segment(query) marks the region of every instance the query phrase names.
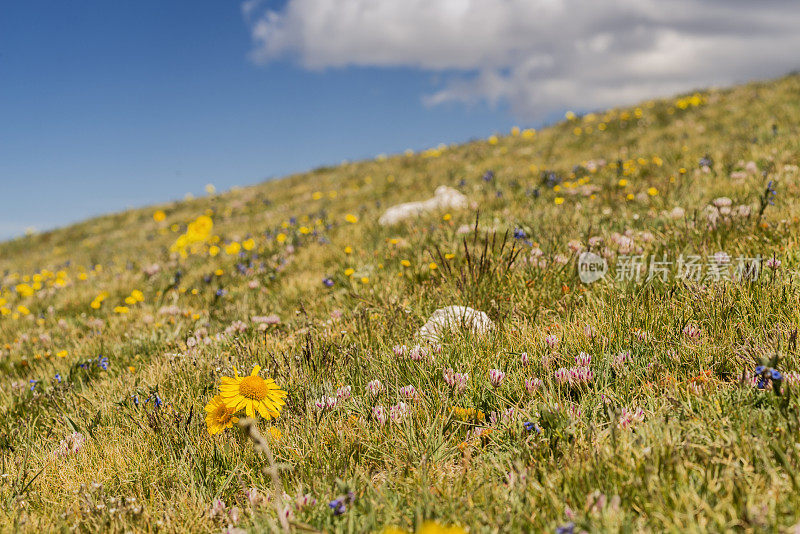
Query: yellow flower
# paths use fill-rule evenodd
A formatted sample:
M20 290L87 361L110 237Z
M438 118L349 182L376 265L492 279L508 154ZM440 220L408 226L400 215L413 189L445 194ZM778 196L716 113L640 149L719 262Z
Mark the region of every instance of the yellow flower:
M498 137L495 135L493 135L488 138L489 145L496 145L498 142Z
M401 265L405 267L409 267L411 266L411 262L408 260L404 260L406 259L402 260L401 261Z
M315 200L320 200L322 197L323 196L321 192L314 192L312 195L312 199Z
M362 277L360 280L362 284L368 284L369 282L369 278L367 277Z
M17 307L17 311L21 314L24 315L28 315L30 314L30 310L25 306L24 305L20 305Z
M68 354L69 353L65 350L61 350L56 353L56 356L61 358L65 358Z
M657 188L653 187L649 187L647 191L648 195L653 196L659 195L658 194L659 192Z
M238 372L235 368L236 378L222 377L220 386L221 398L225 405L235 413L244 408L246 415L254 418L256 411L266 419L277 418L285 402L286 392L280 389L272 379L264 379L259 376L260 366L256 365L250 375L246 377L239 377Z
M212 195L216 192L216 189L214 185L212 184L208 184L205 186L205 190L207 194Z
M299 232L304 235L311 233L311 229L309 227L305 226L301 226L299 229Z
M287 239L287 235L284 233L279 233L276 237L277 242L280 243L284 243Z
M347 268L344 272L345 276L347 276L349 277L353 275L355 271L355 270L351 268Z
M446 221L450 221L452 217L453 216L449 213L447 213L443 216L443 220Z
M358 217L355 215L351 214L347 214L345 217L346 221L353 224L358 222Z
M416 534L465 534L466 532L463 528L456 526L444 526L434 521L426 521L417 529ZM383 529L382 534L410 534L409 532L393 526L388 526Z
M129 308L125 306L118 306L114 308L114 312L118 314L126 314L129 312Z
M152 217L155 222L161 222L165 220L166 216L165 212L162 210L158 210L154 212Z
M239 253L241 249L241 247L240 243L234 241L226 246L225 247L225 251L227 255L235 255Z
M436 270L438 267L436 263L435 262L431 262L429 265L429 269L432 270Z
M567 111L565 114L565 118L570 121L576 119L576 115L575 113L571 111Z
M220 248L215 245L213 245L209 247L209 255L213 257L217 256L220 252Z
M628 180L626 179L620 179L618 183L618 184L620 187L624 187L628 185Z
M251 238L249 238L242 242L242 246L245 250L249 251L254 249L255 247L255 241Z
M27 297L33 295L34 289L29 285L25 283L16 286L15 288L18 294L23 297Z
M352 247L348 246L347 245L344 249L344 253L347 254L352 254L353 250Z
M282 434L280 430L278 428L274 427L270 427L267 431L267 435L274 441L278 441L282 438Z
M235 411L229 408L225 403L220 395L216 395L205 407L207 428L210 435L214 435L220 432L238 422L238 418L234 415Z
M556 205L560 205L564 202L564 198L562 197L556 197L554 200L554 201Z

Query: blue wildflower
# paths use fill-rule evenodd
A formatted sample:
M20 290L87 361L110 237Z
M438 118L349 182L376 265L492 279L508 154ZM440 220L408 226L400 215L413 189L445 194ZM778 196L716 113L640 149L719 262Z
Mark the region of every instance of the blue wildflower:
M535 423L531 422L525 422L523 423L524 429L528 432L533 432L540 433L541 431L540 429Z
M31 391L34 391L36 384L39 381L35 380L32 379L30 380L29 381L31 385L30 388Z
M158 394L154 395L154 404L156 408L160 408L163 404L163 403L159 396L157 395Z
M758 375L762 374L764 371L766 366L760 365L755 368L755 374Z
M344 514L346 511L346 506L344 502L340 497L331 501L328 505L332 510L334 515L336 516Z
M519 239L523 239L527 236L524 230L520 228L515 228L514 233L514 238Z
M55 380L60 383L62 379L61 375L58 373L56 373L54 377Z
M216 297L222 297L226 295L227 291L221 288L218 288L215 293Z
M782 374L777 370L772 368L770 378L774 381L779 381L783 379Z
M490 182L494 177L494 172L491 170L487 170L482 177L482 180L486 182Z
M104 370L108 370L109 361L107 357L103 357L101 354L98 358L97 365Z
M334 282L331 278L327 277L325 277L324 279L323 277L322 283L327 287L333 287L334 283Z
M571 522L557 527L555 532L557 533L555 534L573 534L574 532L575 524Z

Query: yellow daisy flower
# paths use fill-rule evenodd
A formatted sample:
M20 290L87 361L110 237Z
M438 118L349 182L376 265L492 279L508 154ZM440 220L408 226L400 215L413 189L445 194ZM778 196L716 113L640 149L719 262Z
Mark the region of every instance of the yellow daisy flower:
M250 375L245 377L239 377L238 372L234 367L236 378L222 377L220 387L221 397L226 406L234 412L244 409L248 417L254 417L256 412L266 419L277 418L285 402L286 392L280 389L272 379L264 379L259 376L260 366L256 365Z
M238 418L234 415L234 411L226 406L221 396L217 394L205 407L207 428L210 435L214 435L220 432L238 422Z

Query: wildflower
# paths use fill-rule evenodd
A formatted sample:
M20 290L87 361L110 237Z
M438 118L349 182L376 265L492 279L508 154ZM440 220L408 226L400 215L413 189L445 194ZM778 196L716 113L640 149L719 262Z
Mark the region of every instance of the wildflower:
M220 432L238 422L238 418L234 415L234 411L225 404L220 395L217 395L209 401L209 403L205 406L207 430L212 436Z
M345 220L349 223L354 224L358 222L358 217L355 215L351 214L347 214L345 217Z
M376 380L371 381L367 384L366 389L369 394L373 397L378 397L383 390L383 386L380 381L376 379Z
M81 450L85 443L85 438L80 432L73 432L60 442L58 448L54 451L54 455L62 457L72 454L76 454Z
M524 230L520 228L515 228L513 235L515 239L522 239L526 238L526 234Z
M307 493L308 494L300 495L295 499L295 505L298 509L302 509L316 505L317 501L312 495Z
M443 371L443 376L446 383L451 389L460 393L464 391L466 388L469 377L468 373L460 373L454 372L452 368L448 368Z
M766 266L772 270L774 271L778 269L781 265L781 261L779 260L774 256L773 256L766 261Z
M559 340L557 336L550 334L552 335L547 335L545 338L545 342L548 347L552 350L553 350L558 346Z
M393 352L396 357L404 357L407 351L407 347L404 345L395 345L393 348Z
M399 392L401 396L408 400L414 400L418 398L419 394L416 389L412 384L399 388Z
M351 396L351 386L347 385L340 388L336 391L336 398L340 401L344 401L348 400Z
M488 170L482 175L482 180L486 182L491 182L494 177L494 173L492 170Z
M256 412L266 419L270 419L279 415L287 393L279 388L272 379L264 379L259 376L260 366L256 365L250 375L245 377L239 377L238 372L234 367L236 378L222 377L220 386L221 396L226 405L235 412L244 409L248 417L254 417Z
M520 356L520 361L521 365L526 366L529 364L529 358L527 352L523 352Z
M330 507L335 517L344 514L346 511L346 506L344 500L340 497L329 502L328 506Z
M696 340L700 338L702 332L699 327L695 325L690 323L685 326L682 331L684 336L692 340Z
M104 370L108 370L109 361L107 357L103 357L101 354L100 356L98 356L97 366Z
M337 404L338 400L336 397L328 396L324 396L319 399L315 401L315 406L320 410L325 411L332 410Z
M644 413L641 408L639 408L633 411L629 411L627 408L623 408L621 414L620 418L618 422L618 428L625 429L633 427L637 423L641 423L644 419Z
M505 373L498 369L491 369L489 372L489 376L490 382L494 388L499 388L502 384L505 377Z
M535 392L543 387L543 381L537 378L534 377L525 379L524 385L529 394L534 394Z
M407 416L409 411L408 406L402 401L397 404L391 407L389 411L392 422L397 423L402 422Z
M589 366L591 362L591 357L587 352L582 352L575 357L577 367L578 366L583 366L581 367Z
M373 417L377 423L381 426L385 425L387 421L387 416L386 409L381 405L376 405L372 410Z
M409 359L416 361L420 361L428 356L428 351L424 348L419 345L415 345L409 353Z
M323 285L324 285L329 288L334 286L334 281L330 278L328 277L324 277L322 281Z
M212 518L220 517L224 517L226 514L227 508L224 502L220 498L215 498L212 503L209 514Z
M613 368L619 373L626 363L630 362L631 358L631 351L622 351L614 356L611 363Z
M524 429L528 432L532 432L541 433L541 430L535 423L531 422L524 422L523 425Z

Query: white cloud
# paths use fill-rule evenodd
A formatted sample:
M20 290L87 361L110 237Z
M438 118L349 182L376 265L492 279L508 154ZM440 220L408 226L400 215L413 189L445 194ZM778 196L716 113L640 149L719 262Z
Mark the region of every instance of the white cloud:
M704 86L778 75L800 67L800 2L789 0L309 0L289 0L281 10L268 10L256 0L249 0L242 5L254 40L253 59L263 63L288 56L310 70L351 66L412 67L443 74L443 84L424 98L430 105L451 101L508 102L518 114L534 118L554 109L604 107Z

